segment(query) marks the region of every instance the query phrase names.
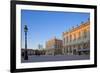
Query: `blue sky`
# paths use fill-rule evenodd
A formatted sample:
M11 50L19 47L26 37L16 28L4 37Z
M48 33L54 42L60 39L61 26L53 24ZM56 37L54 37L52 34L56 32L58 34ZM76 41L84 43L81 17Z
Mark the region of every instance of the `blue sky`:
M89 13L69 12L64 12L48 11L44 11L28 10L21 10L21 42L22 40L21 45L23 49L25 45L24 44L25 41L24 38L25 40L24 36L25 38L24 33L24 25L27 25L28 27L28 31L27 35L28 34L27 38L28 48L33 49L37 49L39 44L43 45L44 48L45 46L46 41L54 37L56 37L60 39L62 39L62 32L68 31L71 27L72 29L72 26L75 26L80 25L81 22L85 22L89 20L87 19L90 18L90 14Z

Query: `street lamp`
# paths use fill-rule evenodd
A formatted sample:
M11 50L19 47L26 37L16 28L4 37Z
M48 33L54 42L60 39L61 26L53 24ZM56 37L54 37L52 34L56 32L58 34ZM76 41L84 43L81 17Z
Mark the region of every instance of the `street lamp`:
M24 56L24 60L28 60L28 56L27 49L27 33L28 29L26 24L24 27L25 37L25 49Z

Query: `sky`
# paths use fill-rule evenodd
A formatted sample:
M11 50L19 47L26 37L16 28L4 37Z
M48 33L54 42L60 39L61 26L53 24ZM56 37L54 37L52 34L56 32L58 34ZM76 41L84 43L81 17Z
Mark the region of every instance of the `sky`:
M24 25L27 25L28 29L27 36L27 47L30 49L38 49L38 45L40 44L44 47L42 48L45 48L45 45L46 41L50 40L50 39L55 37L59 39L62 39L62 33L67 31L73 27L73 26L76 27L76 26L81 24L81 22L87 22L88 20L89 17L90 19L90 13L70 12L61 12L51 11L47 11L31 10L21 10L21 47L24 48L25 46L25 38Z

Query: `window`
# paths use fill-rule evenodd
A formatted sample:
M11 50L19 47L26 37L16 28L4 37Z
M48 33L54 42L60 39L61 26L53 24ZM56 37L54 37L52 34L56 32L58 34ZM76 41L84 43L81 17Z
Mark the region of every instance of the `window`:
M66 42L68 42L68 35L67 37L66 40L67 38Z
M76 34L74 34L74 40L76 40Z
M66 45L66 39L64 37L64 45Z
M70 35L70 43L72 39L72 35Z
M84 30L83 35L84 39L85 38L87 37L87 32L88 31Z
M79 34L79 40L81 38L81 34L79 30L78 36Z

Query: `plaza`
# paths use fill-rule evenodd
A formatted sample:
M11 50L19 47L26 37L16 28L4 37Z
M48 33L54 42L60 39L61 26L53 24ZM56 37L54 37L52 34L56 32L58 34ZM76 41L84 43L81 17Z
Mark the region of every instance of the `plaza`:
M34 55L30 55L32 56L28 56L28 60L24 60L24 58L20 58L22 59L21 62L24 63L29 63L34 62L32 63L37 62L47 62L60 61L68 61L81 60L89 60L90 58L89 54L88 56L86 55L80 55L82 56L76 55L55 55L57 56L49 55L42 55L38 56Z
M67 61L71 60L69 61L74 60L85 60L90 59L90 23L89 21L87 22L81 24L81 25L71 29L70 31L64 32L63 33L63 38L62 40L55 37L52 39L48 39L50 40L46 41L45 47L46 46L44 49L39 47L40 48L35 50L31 49L27 49L27 53L28 59L26 60L24 59L25 55L25 53L24 53L26 49L22 48L21 51L21 61L22 63L29 62L41 62L56 61Z
M59 12L61 13L56 13L57 15L55 16L59 16L62 17L62 14L64 18L60 18L58 24L58 18L54 16L55 12L36 11L29 11L28 11L29 13L32 12L32 17L33 19L35 14L38 18L36 19L38 20L39 17L41 22L41 19L43 23L38 23L38 25L30 25L28 22L27 25L25 25L23 24L22 29L24 28L24 30L22 30L22 40L21 55L21 61L22 63L29 62L41 62L56 61L60 61L83 60L89 60L90 58L90 25L90 21L88 12L87 14L81 13L83 14L77 13L65 13ZM74 21L72 23L72 19L71 15L74 14L75 16ZM44 19L37 16L36 14L42 14L40 15L44 17ZM33 23L31 24L37 24L37 20L36 22L34 22L29 20L28 21ZM71 21L67 21L65 20L69 17L71 17L70 19ZM84 22L83 19L81 20L79 20L80 17L83 17L84 17ZM45 17L45 13L49 13L49 15ZM56 19L50 20L51 16L53 16L51 17ZM24 12L28 14L27 11L23 11ZM27 15L26 19L27 21L27 17L31 18ZM54 22L56 23L51 23L51 21ZM78 19L77 22L75 20ZM42 25L42 26L39 25L43 24ZM78 15L79 17L77 17ZM46 20L47 18L47 22ZM24 21L22 22L24 23ZM67 28L66 26L67 24ZM25 15L26 17L26 14ZM24 17L23 18L24 20Z

